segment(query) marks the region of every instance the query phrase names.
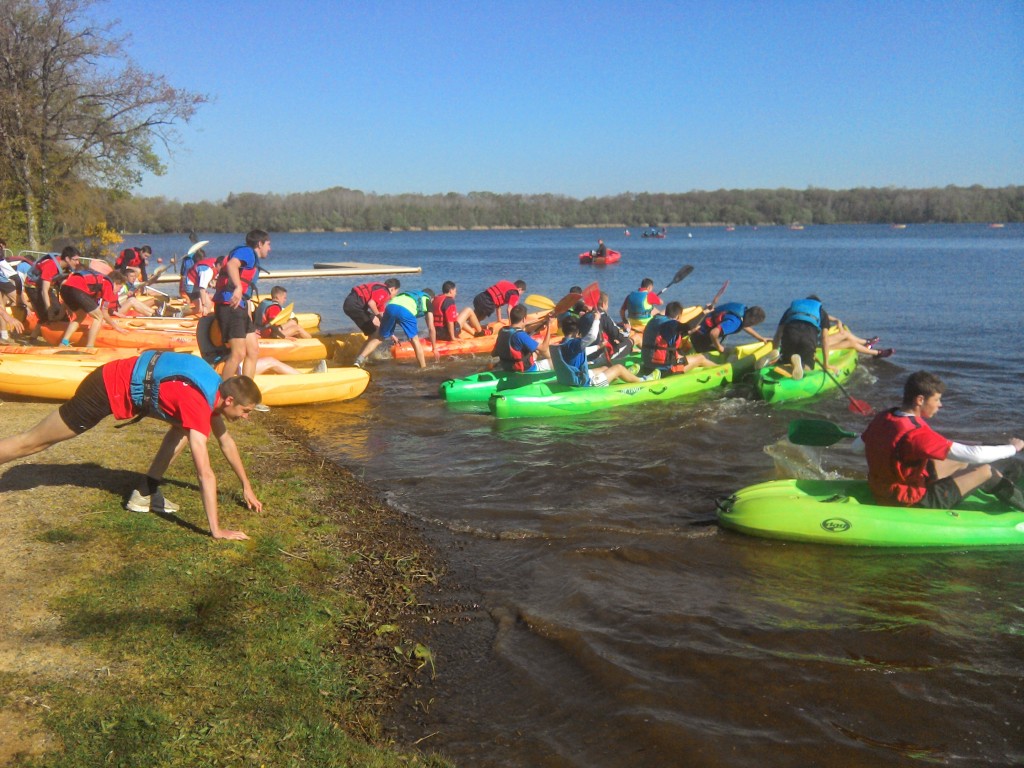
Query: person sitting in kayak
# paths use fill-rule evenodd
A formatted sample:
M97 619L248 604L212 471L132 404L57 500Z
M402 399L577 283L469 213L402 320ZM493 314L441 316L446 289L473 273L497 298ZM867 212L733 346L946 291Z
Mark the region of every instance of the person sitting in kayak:
M473 308L476 320L481 323L492 314L496 312L498 321L502 321L501 307L506 307L509 313L518 303L521 295L525 293L527 286L524 280L518 280L513 283L508 281L500 281L475 296L473 300Z
M407 291L396 295L388 303L381 318L380 327L369 339L354 361L355 367L363 367L370 354L385 340L395 337L396 327L400 327L413 346L418 364L421 369L426 367L425 357L422 345L418 336L417 319L424 316L427 327L435 361L439 361L439 354L436 348L436 334L431 307L431 301L435 296L431 289L426 288L421 291Z
M946 509L953 509L976 488L987 492L1016 509L1024 511L1024 495L1014 483L1021 475L1022 465L1016 461L1001 471L994 468L991 462L1012 457L1024 450L1024 441L1014 436L1004 445L968 445L945 438L931 429L927 421L941 409L944 384L935 374L919 371L909 376L905 384L901 406L878 414L854 444L855 449L864 451L868 466L868 483L877 502L884 505Z
M647 374L658 369L663 376L686 372L697 367L715 365L709 359L698 353L690 355L684 354L691 351L689 335L693 329L688 322L680 320L683 308L679 302L674 301L667 304L664 313L651 318L644 329L641 347L641 374Z
M388 278L382 283L377 282L358 285L353 287L343 303L343 311L356 325L366 338L370 338L379 327L384 310L389 300L398 293L401 286L400 281L396 278Z
M850 348L877 358L887 358L895 352L892 348L882 349L873 348L870 344L876 342L878 338L862 342L840 324L838 333L827 332L833 321L824 309L820 298L812 294L806 298L793 301L780 320L773 341L775 348L779 350L779 359L790 364L792 368L792 377L796 380L802 379L805 369L813 369L815 365L815 353L819 343L822 351L821 359L827 361L831 350ZM836 370L831 365L828 370Z
M723 339L742 330L763 343L768 343L766 339L752 328L765 319L765 312L760 306L748 307L740 303L731 302L712 309L705 315L689 338L694 351L702 354L714 350L725 354Z
M638 333L642 331L652 317L660 313L655 307L663 303L654 289L654 281L650 278L644 278L641 282L639 289L628 293L620 309L620 315L623 322L628 323L633 330Z
M580 320L573 315L562 321L563 342L551 347L550 358L559 384L578 387L603 387L619 380L631 383L638 383L659 378L660 374L657 370L646 376L640 377L629 371L625 366L618 364L590 369L586 353L586 345L580 334Z
M26 432L0 440L0 465L37 453L82 434L111 414L117 419L153 417L169 422L170 426L144 477L125 505L132 512L176 513L178 506L165 499L160 489L164 475L171 462L187 444L191 453L212 536L217 539L248 539L244 532L220 528L219 524L216 479L208 455L208 440L211 433L216 437L224 456L241 483L246 506L258 513L262 511L262 504L253 492L237 447L229 433L225 421L245 420L263 397L253 379L239 376L223 381L209 365L196 356L181 353L148 351L137 357L110 362L92 371L82 380L73 397Z
M525 330L526 319L528 312L524 305L517 305L510 310L510 325L500 329L495 338L495 344L491 354L499 359L502 370L513 372L530 372L538 370L537 355L550 361L549 343L550 323L546 324L540 343Z
M633 343L628 332L614 322L608 314L609 302L608 293L601 291L599 295L597 306L593 310L585 311L579 317L580 334L588 350L593 344L598 346L597 352L590 355L590 363L599 361L606 363L619 360L630 354L633 348Z
M255 315L257 329L261 338L312 338L311 334L302 327L293 316L276 324L273 322L279 318L287 302L287 289L280 285L272 287L269 299L264 299L257 307Z
M459 338L464 325L470 329L476 337L484 335L483 328L477 320L472 307L466 307L460 314L455 299L457 292L457 286L453 281L447 280L442 285L442 292L432 300L432 313L437 339L449 341L453 341Z

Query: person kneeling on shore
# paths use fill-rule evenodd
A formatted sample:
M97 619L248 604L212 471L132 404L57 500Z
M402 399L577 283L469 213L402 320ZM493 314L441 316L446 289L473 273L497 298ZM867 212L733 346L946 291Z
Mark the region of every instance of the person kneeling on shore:
M882 505L952 509L976 489L989 493L1013 508L1024 511L1024 494L1014 484L1021 474L1022 464L1013 461L1000 472L989 463L1012 457L1024 449L1024 440L1014 437L1002 445L967 445L946 438L933 431L927 422L942 406L943 382L936 376L924 370L911 375L906 382L901 406L878 414L861 436L853 444L855 450L864 450L868 466L868 482L877 502Z
M129 510L139 512L174 513L179 507L164 498L159 487L172 460L189 444L212 536L217 539L247 539L245 532L220 528L218 516L216 479L210 463L207 443L211 430L216 437L222 452L242 484L244 498L249 509L262 512L262 504L254 494L237 447L224 422L248 418L263 396L251 378L239 376L223 381L212 368L198 357L180 353L147 351L138 357L112 361L91 372L81 383L72 398L26 432L0 440L0 465L40 452L85 432L111 414L117 419L153 417L168 421L171 425L142 482L134 491L126 505Z

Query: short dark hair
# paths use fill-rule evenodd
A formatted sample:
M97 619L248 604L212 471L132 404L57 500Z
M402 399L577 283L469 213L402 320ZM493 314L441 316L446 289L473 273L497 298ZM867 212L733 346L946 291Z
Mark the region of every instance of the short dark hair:
M527 287L526 281L521 280L517 280L514 284L516 288L520 291L525 291Z
M400 281L396 278L389 278L385 280L384 285L389 288L400 289L401 285Z
M271 289L270 293L271 297L284 293L285 294L287 293L287 289L285 287L278 285L274 285Z
M583 290L582 287L574 285L570 288L568 292L571 293L575 293L582 294Z
M751 327L760 323L765 320L765 312L761 306L750 306L744 313L742 320L742 327Z
M442 285L442 293L447 293L452 290L456 288L455 282L450 280L446 280Z
M266 231L259 229L253 229L247 233L245 240L246 246L253 248L270 239L269 235Z
M60 258L66 260L76 258L80 258L81 254L78 248L71 245L69 245L64 247L60 254Z
M148 245L144 245L139 248L139 252L151 255L152 254L152 250L151 246Z
M641 282L640 286L640 290L653 289L654 285L653 279L649 278L650 277L645 277Z
M916 398L921 395L926 399L936 394L942 394L945 389L945 385L938 376L926 371L918 371L909 376L904 386L902 405L907 408L913 407L916 403Z
M233 397L236 403L243 405L259 405L262 401L262 395L254 380L244 375L239 375L223 380L219 386L219 392L222 398Z
M527 307L522 304L516 304L509 312L510 323L514 324L524 320L528 313Z
M422 292L431 298L434 298L435 294L435 292L430 288L424 288L423 287Z
M561 318L560 323L563 335L567 337L578 333L579 329L579 319L576 315L568 314Z
M665 308L665 315L672 319L677 319L682 313L683 307L681 303L677 301L670 301Z

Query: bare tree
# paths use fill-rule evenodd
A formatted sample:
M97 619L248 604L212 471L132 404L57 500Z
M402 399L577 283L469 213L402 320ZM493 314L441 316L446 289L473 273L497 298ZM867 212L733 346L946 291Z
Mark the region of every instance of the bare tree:
M188 122L209 97L170 87L163 76L143 72L126 53L127 38L115 36L116 24L96 25L86 17L95 0L3 0L0 7L0 164L6 184L0 189L5 197L16 198L27 243L34 249L49 232L62 192L85 183L126 191L140 182L143 171L161 174L165 171L154 145L169 153L181 141L175 125Z

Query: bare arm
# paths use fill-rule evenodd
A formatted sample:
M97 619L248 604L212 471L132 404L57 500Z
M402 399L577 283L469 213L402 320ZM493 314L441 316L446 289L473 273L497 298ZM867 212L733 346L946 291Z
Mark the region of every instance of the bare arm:
M262 504L256 496L251 486L242 460L236 444L229 433L222 417L214 416L211 421L212 430L218 441L223 454L242 485L243 495L248 508L258 512L262 512Z
M216 539L223 539L243 540L248 538L244 532L222 529L219 524L218 511L216 478L209 461L207 437L197 430L189 430L188 440L199 482L202 500L207 515L212 537Z

